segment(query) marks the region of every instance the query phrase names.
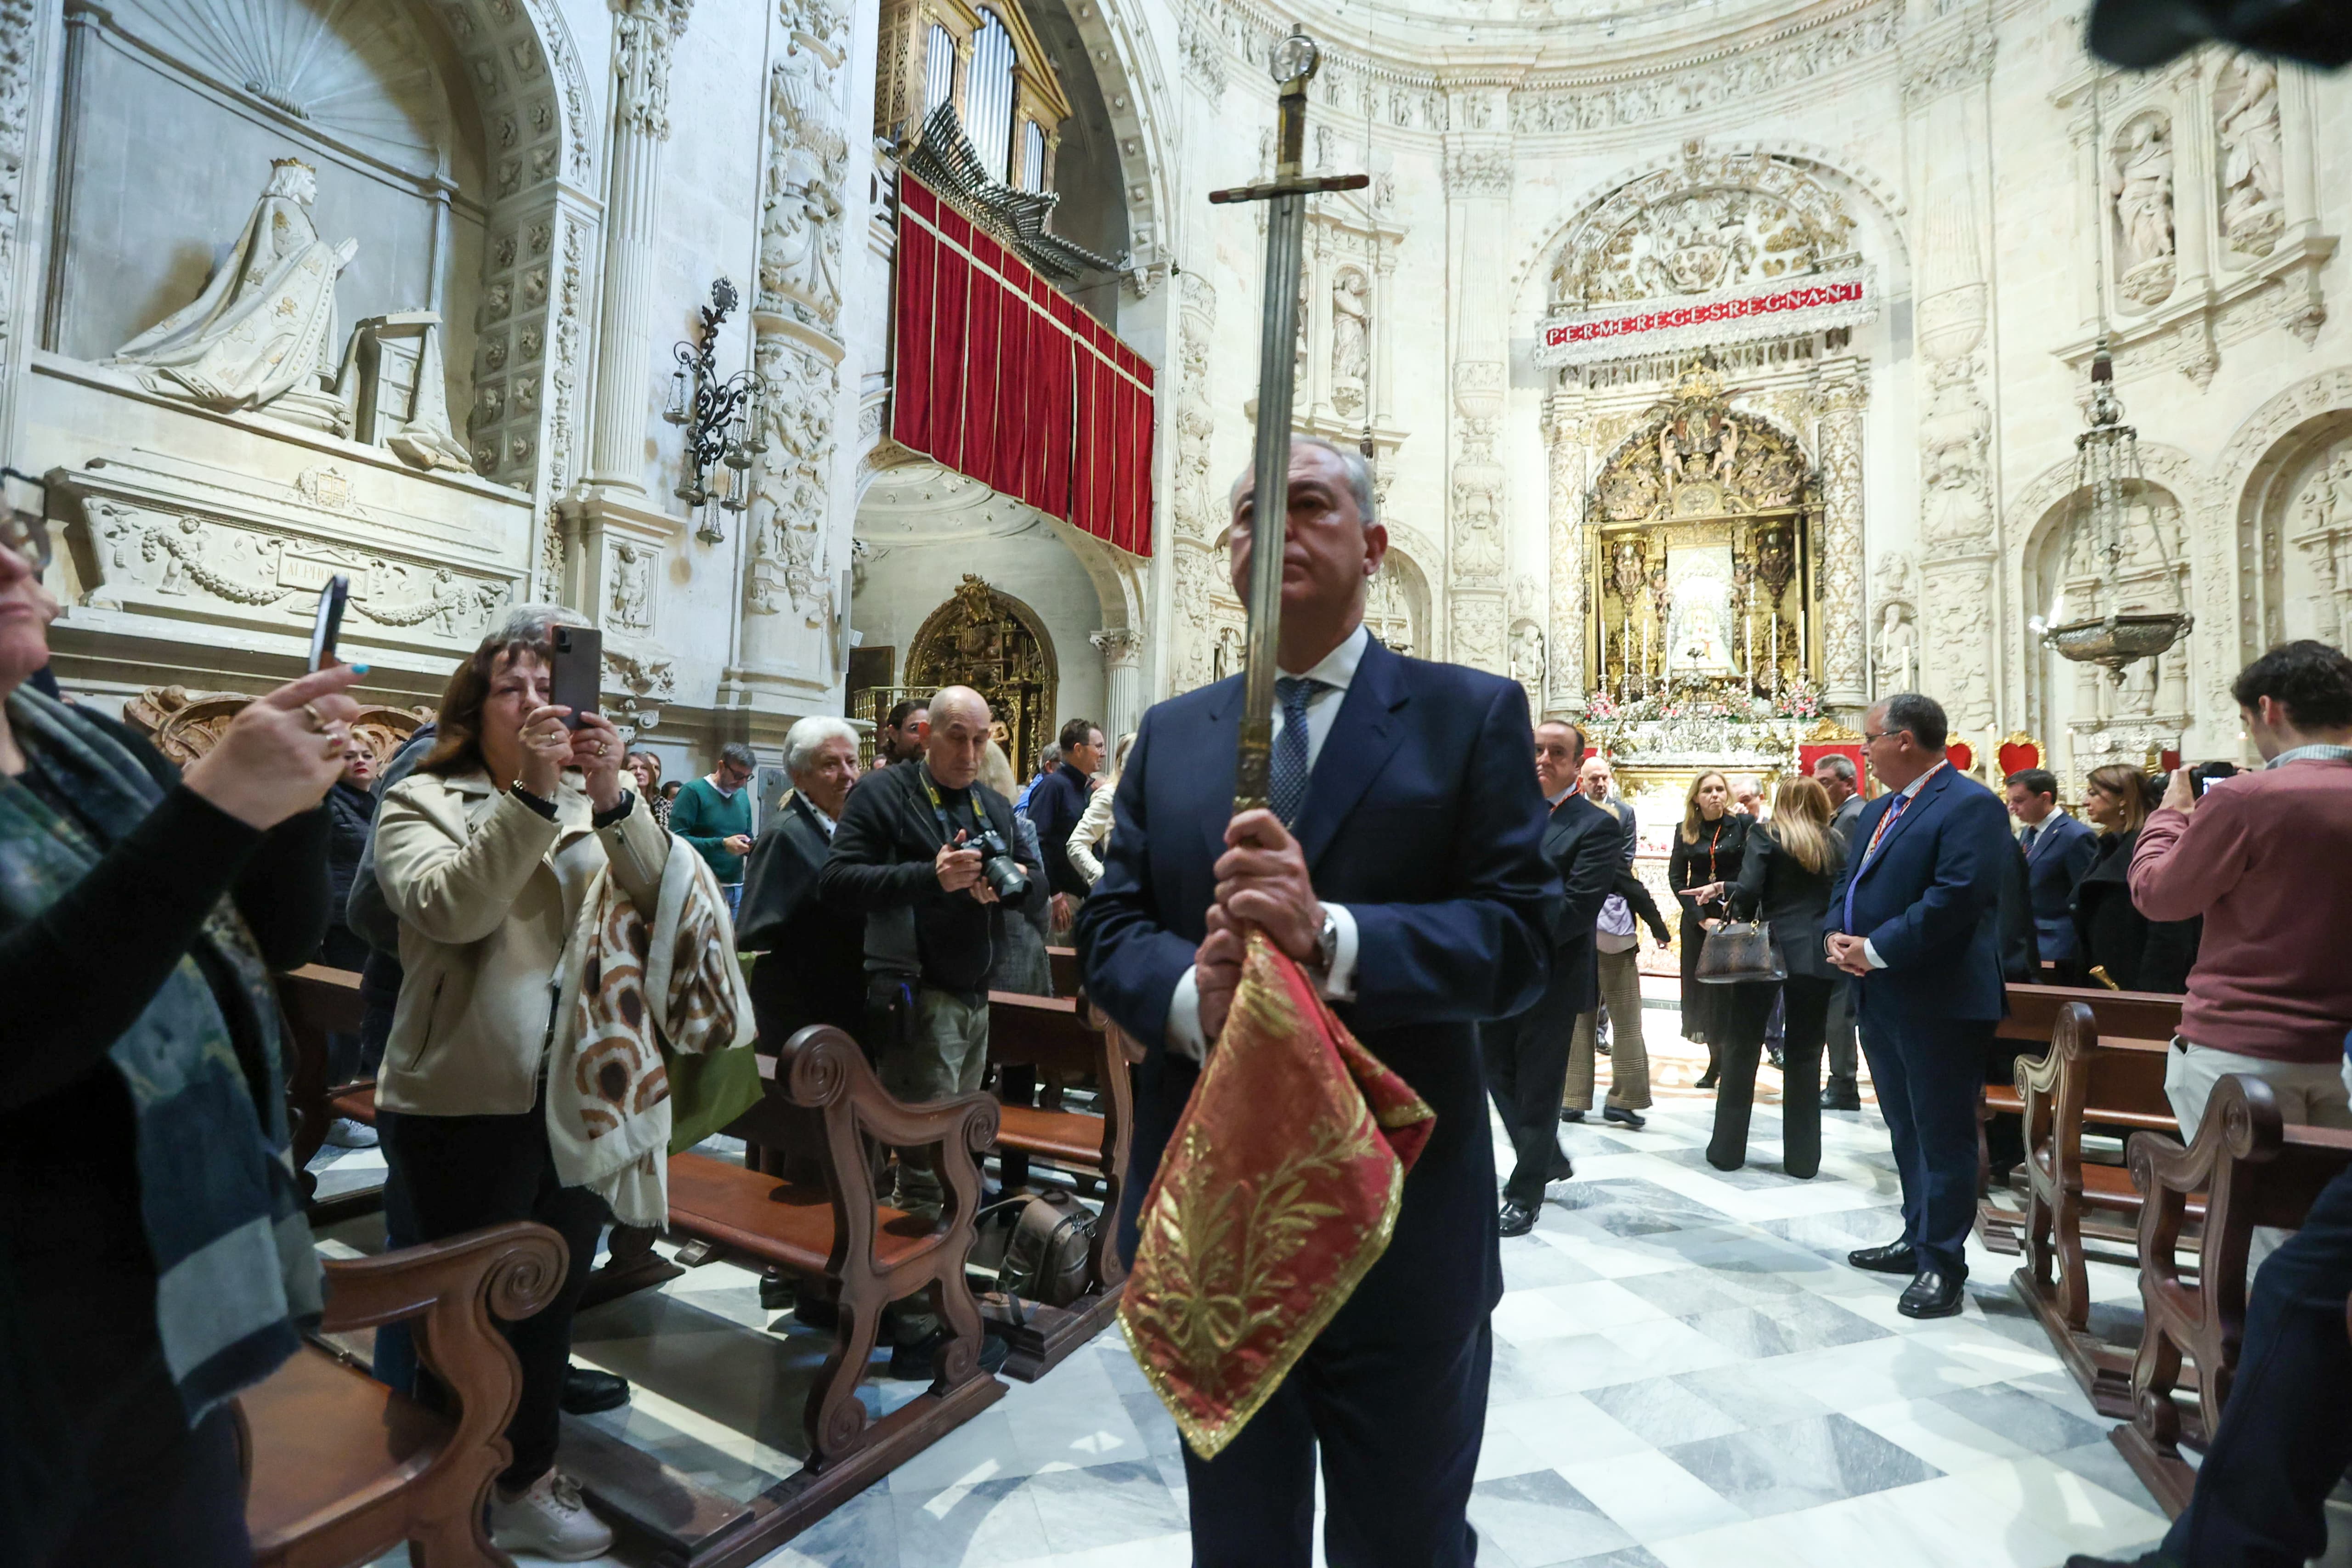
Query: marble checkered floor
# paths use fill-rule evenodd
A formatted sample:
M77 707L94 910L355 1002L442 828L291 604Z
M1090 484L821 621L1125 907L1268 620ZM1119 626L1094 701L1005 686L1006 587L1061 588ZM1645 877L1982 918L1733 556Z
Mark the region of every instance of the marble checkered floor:
M1915 1324L1894 1310L1898 1282L1851 1270L1843 1253L1894 1235L1896 1189L1875 1112L1827 1116L1823 1170L1809 1184L1780 1173L1777 1111L1759 1109L1750 1168L1725 1175L1703 1163L1711 1098L1667 1089L1644 1131L1564 1126L1578 1178L1554 1185L1535 1235L1507 1242L1488 1426L1471 1511L1487 1568L1811 1568L1847 1563L2056 1568L2071 1551L2135 1553L2161 1536L2163 1518L2105 1440L2106 1433L2006 1287L2013 1258L1972 1256L1971 1300L1959 1319ZM1178 1436L1113 1331L1002 1401L765 1561L764 1568L1156 1568L1190 1563ZM795 1467L800 1391L822 1345L759 1309L753 1276L720 1263L582 1318L579 1358L631 1376L638 1391L630 1408L596 1420L720 1489L746 1495ZM2129 1277L2101 1268L2095 1289L2109 1301L2131 1300ZM357 1152L336 1161L347 1181L377 1162ZM914 1385L881 1383L891 1404Z

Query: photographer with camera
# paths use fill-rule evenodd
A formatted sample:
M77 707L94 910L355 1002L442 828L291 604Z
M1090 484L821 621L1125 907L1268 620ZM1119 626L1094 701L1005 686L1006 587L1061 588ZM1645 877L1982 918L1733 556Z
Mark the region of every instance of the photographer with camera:
M2193 1139L2215 1081L2225 1072L2258 1078L2271 1084L2286 1121L2352 1128L2341 1070L2347 1022L2352 1020L2352 969L2343 962L2343 933L2352 922L2352 882L2341 871L2352 859L2352 658L2325 643L2306 639L2276 647L2247 667L2231 686L2246 732L2265 761L2261 771L2222 777L2213 764L2175 769L2160 807L2148 817L2133 854L2129 879L2133 902L2151 921L2204 918L2202 935L2165 1083L2185 1139Z
M1023 911L1046 896L1041 865L1020 850L1011 802L978 777L991 736L986 701L967 687L950 687L932 698L923 761L875 773L849 795L817 887L824 903L865 916L869 1046L887 1091L913 1104L974 1093L984 1079L989 1023L987 977L993 957L989 904ZM936 1217L942 1197L938 1176L902 1151L898 1206Z

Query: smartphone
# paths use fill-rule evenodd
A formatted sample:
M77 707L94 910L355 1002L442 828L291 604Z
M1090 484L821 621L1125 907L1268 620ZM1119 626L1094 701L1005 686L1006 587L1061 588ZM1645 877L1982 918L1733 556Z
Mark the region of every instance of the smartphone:
M334 659L341 624L349 597L350 581L346 574L338 574L331 576L320 592L314 616L308 668L316 673Z
M601 631L592 627L555 626L550 702L572 710L563 721L567 728L578 730L583 715L598 712L601 683Z

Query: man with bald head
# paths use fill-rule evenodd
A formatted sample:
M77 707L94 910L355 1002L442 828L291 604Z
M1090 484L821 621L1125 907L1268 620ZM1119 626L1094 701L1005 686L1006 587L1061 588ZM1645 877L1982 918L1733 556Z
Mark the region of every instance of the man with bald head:
M967 687L948 687L931 698L922 761L876 773L849 793L817 884L821 902L864 916L867 1005L866 1045L888 1091L909 1103L939 1100L977 1091L984 1077L989 1016L985 981L992 960L989 904L1001 900L1019 910L1046 897L1041 866L1021 849L1010 801L978 779L992 719L984 699ZM900 1207L936 1216L941 1198L937 1175L901 1156ZM1023 872L1022 885L1001 891L983 872L987 859L1011 856Z

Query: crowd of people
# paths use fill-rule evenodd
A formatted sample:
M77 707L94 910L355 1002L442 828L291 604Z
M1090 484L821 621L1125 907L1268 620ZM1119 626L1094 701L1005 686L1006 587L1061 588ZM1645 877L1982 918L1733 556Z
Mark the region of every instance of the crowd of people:
M986 700L963 686L898 704L875 730L871 769L847 721L803 718L782 742L791 791L761 816L753 751L728 743L707 775L664 784L660 757L551 699L557 606L509 611L448 678L435 720L382 763L351 731L362 668L326 668L254 700L184 771L127 727L41 689L50 600L29 531L0 537L0 970L16 1050L0 1066L0 1560L53 1565L245 1562L236 1436L226 1401L289 1355L319 1308L320 1274L286 1158L286 1059L268 974L308 961L361 971L363 1028L330 1043L331 1075L374 1079L377 1123L335 1136L383 1142L392 1246L530 1218L563 1237L570 1266L551 1306L507 1330L522 1381L488 1514L501 1549L583 1559L613 1541L555 1463L560 1416L625 1401L622 1380L570 1363L572 1316L614 1207L550 1133L551 1067L594 949L575 940L584 911L695 898L751 963L748 1003L766 1042L822 1024L855 1037L894 1096L929 1102L982 1087L992 991L1051 992L1050 942L1075 942L1090 995L1141 1047L1123 1239L1235 994L1244 926L1263 930L1439 1113L1381 1259L1258 1419L1213 1461L1184 1455L1202 1558L1305 1530L1313 1480L1297 1458L1322 1445L1333 1541L1385 1562L1467 1563L1465 1502L1491 1358L1497 1240L1534 1227L1550 1184L1573 1175L1557 1126L1594 1117L1599 1057L1611 1058L1600 1122L1637 1133L1652 1103L1640 936L1680 946L1679 1034L1706 1047L1713 1167L1742 1167L1765 1064L1780 1074L1783 1171L1803 1180L1822 1167L1822 1112L1856 1109L1864 1061L1901 1180L1903 1234L1848 1261L1906 1280L1896 1309L1921 1319L1960 1310L1977 1188L1976 1106L2012 982L2184 994L2165 1088L2188 1138L2222 1075L2263 1079L2288 1121L2352 1128L2352 973L2335 954L2352 900L2352 658L2316 642L2288 643L2248 665L2232 688L2260 770L2094 768L2074 816L2048 770L2012 773L1999 795L1950 765L1943 710L1910 692L1868 710L1862 749L1779 782L1700 772L1664 835L1674 924L1637 874L1638 816L1577 724L1528 721L1516 684L1391 654L1363 626L1363 582L1386 544L1359 458L1302 440L1294 465L1271 806L1231 820L1232 683L1160 704L1134 735L1072 719L1020 782ZM2158 1564L2302 1561L2324 1542L2319 1501L2350 1460L2352 1178L2343 1179L2256 1274L2232 1400ZM893 1373L928 1379L946 1337L924 1302L902 1302L888 1321ZM876 1163L892 1205L936 1219L941 1173L908 1149ZM442 1396L399 1332L383 1332L375 1373L430 1403ZM1512 1151L1496 1205L1481 1100L1490 1100ZM1235 577L1246 574L1250 489L1235 490ZM1532 769L1496 762L1532 740Z

